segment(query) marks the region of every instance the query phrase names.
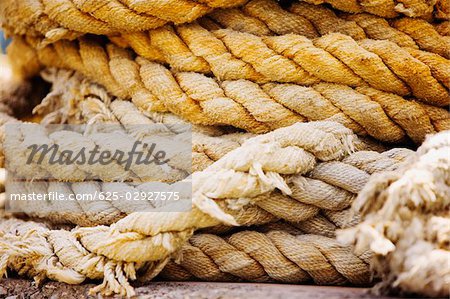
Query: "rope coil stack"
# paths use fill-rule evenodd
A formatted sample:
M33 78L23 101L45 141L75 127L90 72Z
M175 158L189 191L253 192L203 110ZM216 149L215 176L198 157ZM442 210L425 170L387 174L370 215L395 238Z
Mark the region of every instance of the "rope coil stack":
M192 176L180 182L192 182L192 202L168 203L72 202L69 212L56 204L15 202L13 207L23 211L22 215L7 215L0 220L0 276L10 270L34 278L39 284L47 278L76 285L87 279L103 279L102 284L92 289L92 293L134 295L131 280L148 281L156 277L173 280L236 281L369 285L372 280L372 267L406 292L442 296L441 281L433 282L433 293L410 281L413 272L402 273L398 263L409 264L406 253L410 244L428 235L445 243L445 232L441 228L449 216L441 212L442 204L426 211L432 219L417 239L383 241L397 264L385 259L377 246L342 245L335 239L338 229L353 230L364 245L369 225L379 229L383 219L368 213L374 206L362 209L364 199L391 196L389 184L415 167L407 163L443 145L438 141L429 141L415 154L401 145L418 146L431 134L445 137L450 127L450 40L448 34L448 1L394 0L323 1L309 0L281 4L272 0L192 0L160 1L105 0L95 2L79 0L9 0L0 2L0 24L14 38L8 49L14 73L21 78L39 75L52 85L51 91L33 111L40 116L42 124L112 124L142 140L150 140L157 132L140 131L135 125L153 125L156 131L179 134L179 124L193 124L192 140L181 133L180 141L192 144ZM56 180L40 186L39 192L77 194L116 190L122 193L147 190L147 183L108 183L110 177L122 180L131 174L120 168L98 174L105 180L98 182L66 182L68 174L86 177L100 171L94 167L74 166L63 170L43 162L37 169ZM128 151L124 143L102 140L100 135L70 134L67 130L49 134L36 125L20 132L16 140L2 141L2 157L16 155L15 165L26 158L19 149L38 136L50 144L60 143L69 148L84 144L101 144ZM171 154L177 163L169 164L171 182L190 172L175 148ZM21 123L14 118L7 104L1 117L1 135L5 135L5 123ZM156 176L162 171L136 168L131 170L137 179ZM445 169L433 177L444 191L448 188ZM15 190L33 192L27 181L11 185ZM168 212L176 204L190 206L190 211ZM9 165L10 171L26 174L27 169ZM424 185L418 181L417 196L424 196ZM419 212L410 210L411 216L428 222ZM417 166L431 174L427 161ZM431 199L440 190L426 189ZM376 179L385 176L389 178L381 184ZM406 197L397 206L406 205Z

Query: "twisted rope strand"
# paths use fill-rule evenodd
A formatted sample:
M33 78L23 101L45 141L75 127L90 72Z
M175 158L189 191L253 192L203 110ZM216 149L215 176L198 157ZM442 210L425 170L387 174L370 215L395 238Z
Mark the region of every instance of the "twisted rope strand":
M72 39L81 34L90 33L100 35L118 34L123 31L130 32L137 32L157 28L171 22L177 24L193 21L209 12L214 8L221 7L225 8L243 5L247 0L202 1L202 2L187 0L155 1L113 0L102 0L93 2L84 0L30 0L19 2L7 0L1 2L0 9L1 13L0 19L4 27L12 34L19 34L30 33L29 28L46 37L48 43L63 38Z
M170 261L160 275L169 280L185 280L195 278L210 281L230 281L241 280L260 282L275 281L289 283L297 283L312 280L317 284L324 285L330 285L343 284L349 282L359 285L368 283L370 275L367 265L356 256L352 254L349 248L341 247L337 242L330 238L304 235L294 235L285 231L275 230L270 230L266 233L254 231L243 231L224 237L208 234L196 234L189 240L189 244L183 246L181 250L182 258L179 264Z
M360 1L352 0L304 0L305 2L317 5L318 4L327 3L336 9L351 13L357 13L366 12L386 18L394 18L402 14L411 17L429 19L431 18L436 5L436 1L430 2L423 0L381 0L383 1L365 0Z
M380 140L395 142L401 141L405 135L403 131L415 141L420 142L426 134L436 131L434 121L444 124L449 113L442 110L438 118L435 113L431 113L427 121L428 106L408 101L394 95L386 93L366 92L371 89L353 89L340 85L322 83L311 87L305 87L289 84L273 84L260 85L244 80L218 82L201 74L180 72L173 74L162 66L138 57L135 62L125 51L111 45L106 46L109 53L104 52L97 60L97 52L102 50L96 46L91 50L90 42L79 42L85 54L81 56L76 52L77 44L65 42L53 45L61 51L52 52L53 46L47 46L45 51L40 50L36 53L44 64L58 64L63 61L57 53L65 53L67 64L75 65L85 74L89 74L82 65L89 63L84 61L82 57L91 57L89 61L95 61L96 68L88 68L92 71L107 69L119 84L115 85L129 91L135 105L146 112L153 108L163 110L163 105L189 121L202 124L231 125L253 132L263 132L300 121L309 120L319 120L327 118L341 122L359 134L368 134ZM398 113L394 102L403 103L400 107L415 107L414 112L424 125L419 130L414 122L416 119ZM442 78L442 59L427 59L428 63L433 65L433 72L438 78ZM369 109L376 111L377 121L371 122L371 118L361 117L361 112ZM96 77L91 73L93 80L106 81L100 71ZM18 49L14 42L9 52L23 49L20 43ZM348 102L348 98L359 99L355 110L355 104ZM107 54L111 55L108 65L104 59ZM380 98L393 99L380 102ZM229 114L230 109L235 113ZM341 95L347 94L347 98Z
M291 18L293 14L309 22L321 36L331 33L340 33L350 36L356 41L368 38L379 40L388 40L397 44L402 47L411 47L435 53L448 58L450 46L449 42L445 35L446 21L435 28L430 23L421 19L403 17L391 22L383 18L366 13L346 14L336 15L335 11L323 5L314 5L303 2L293 3L286 11L273 0L253 0L245 4L241 10L236 9L228 10L218 10L207 16L210 20L214 20L216 25L207 30L214 31L223 28L227 28L260 36L294 34L302 35L311 38L318 36L311 36L311 31L290 22L283 21ZM250 9L246 8L255 6L262 6L266 8L255 13ZM275 13L279 18L271 18ZM249 25L243 27L242 22Z

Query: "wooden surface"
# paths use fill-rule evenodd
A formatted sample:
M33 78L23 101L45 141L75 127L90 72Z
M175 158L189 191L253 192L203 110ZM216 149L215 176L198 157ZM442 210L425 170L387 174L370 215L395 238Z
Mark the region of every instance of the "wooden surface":
M382 297L369 294L367 288L333 287L323 286L301 285L264 284L242 283L218 283L196 282L153 282L136 288L138 296L135 298L157 299L155 298L192 299L220 299L260 299L273 298L280 299L303 298L326 299L346 299L361 298L370 299L381 298L386 299L395 297ZM16 299L23 298L37 299L44 298L58 299L87 298L89 288L95 285L89 284L72 286L60 283L52 282L45 283L41 288L35 287L31 280L17 279L4 279L0 281L0 298Z

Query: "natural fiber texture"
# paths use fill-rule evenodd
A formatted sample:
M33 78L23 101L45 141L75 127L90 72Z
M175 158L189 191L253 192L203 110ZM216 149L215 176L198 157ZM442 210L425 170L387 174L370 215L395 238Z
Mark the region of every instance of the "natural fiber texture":
M294 223L309 233L322 234L333 237L335 227L342 227L344 214L336 211L346 208L351 200L363 185L369 175L374 172L395 168L410 152L406 150L396 150L380 154L373 152L360 152L349 157L349 161L344 160L337 164L322 165L309 175L309 179L302 183L299 177L291 187L299 190L290 196L275 193L257 202L255 207L245 210L243 214L238 216L238 222L242 225L262 223L281 218ZM118 124L126 128L136 124L151 124L152 120L129 103L118 99L112 101L102 88L83 79L80 75L61 70L49 70L42 75L53 84L51 93L36 110L42 112L46 110L54 111L42 119L45 122L59 120L73 120L74 124L80 122ZM14 205L31 216L50 219L54 223L73 223L81 225L109 224L135 211L152 208L150 205L134 204L121 205L116 203L89 204L75 205L69 210L77 212L73 215L59 214L55 212L56 206L29 206L19 202ZM193 164L194 170L203 170L232 150L238 147L252 135L248 134L235 133L212 137L198 131L212 134L202 128L194 128L196 132L192 136ZM111 184L74 184L72 188L69 184L57 184L51 183L47 189L61 193L91 193L103 191L111 191ZM145 188L145 185L134 187L122 183L122 191L126 190L131 192ZM329 196L340 198L335 204L321 205ZM339 172L333 172L333 168L344 171L354 183L346 182ZM326 218L317 213L322 208ZM300 188L306 188L307 192L301 192ZM53 175L59 175L57 168ZM78 139L78 144L85 144ZM39 139L51 138L43 136ZM71 174L78 172L74 169ZM214 131L214 135L221 134ZM17 188L26 188L26 185ZM66 206L62 212L67 211ZM64 137L59 133L59 138ZM32 136L37 135L33 131Z
M124 31L129 32L142 31L162 26L168 22L179 23L191 22L209 12L214 8L238 6L244 4L247 0L206 0L202 1L182 0L159 1L113 0L99 0L95 1L77 0L65 0L61 1L55 0L27 0L21 1L5 0L0 2L0 25L11 34L31 34L37 36L44 36L48 43L63 38L71 38L87 33L102 35L119 33Z
M239 212L241 206L263 199L265 194L278 189L288 195L297 192L289 187L289 177L296 174L303 174L314 168L317 160L328 161L341 158L348 154L356 138L349 130L338 124L329 122L315 122L317 123L299 124L249 139L240 147L230 152L202 172L196 172L193 176L193 206L190 212L134 212L110 226L80 227L70 231L56 231L44 229L30 229L27 225L36 226L32 223L24 223L25 229L18 228L16 222L5 222L2 227L3 270L7 267L17 270L22 269L21 273L39 277L49 277L57 280L75 283L81 282L85 277L96 278L104 277L104 283L99 287L106 292L132 293L128 286L127 279L133 277L137 266L152 261L154 266L164 264L168 257L179 249L192 234L195 229L217 225L221 222L236 225L240 215L246 215ZM56 271L55 267L59 269L58 263L45 266L55 255L68 271ZM42 244L42 251L35 248L35 244ZM92 266L86 268L85 261ZM152 268L151 274L158 273ZM243 202L237 199L248 198ZM55 247L55 252L48 251Z
M147 59L167 62L174 70L207 73L211 71L217 77L223 80L234 79L247 79L257 82L271 81L296 83L309 85L322 80L328 82L345 84L351 86L362 86L364 81L375 88L401 95L409 94L408 88L401 80L406 82L414 95L420 98L424 97L402 72L397 64L388 58L410 57L405 48L395 46L398 54L388 53L386 57L364 46L364 40L359 43L352 39L333 32L349 33L329 23L335 30L322 30L330 35L311 41L304 37L295 35L282 35L278 37L258 37L253 34L219 29L210 32L198 25L181 25L174 29L166 27L150 31L150 38L140 34L126 35L124 39L137 53ZM421 49L449 58L450 41L437 33L431 25L424 21L405 18L397 21L397 27L409 33L408 35L385 24L393 33L389 34L383 29L384 34L373 33L377 26L371 25L367 31L372 30L371 36L380 41L375 43L381 47L389 41L407 47L419 45ZM422 61L413 60L418 64L414 67L422 73L423 80L431 75L426 75L433 67ZM364 65L360 62L349 62L346 50L359 57L369 59L372 65ZM385 75L392 83L381 82L374 76L375 72ZM439 84L435 86L440 92L441 101L448 96ZM320 58L314 66L308 63L313 55ZM282 66L291 72L283 75L276 73ZM448 81L448 78L433 75L438 82ZM233 71L239 64L246 67L239 73ZM357 14L362 18L361 22L371 17ZM430 98L425 97L426 101L439 105ZM355 27L360 29L360 33L364 34L364 30L352 22ZM410 68L414 65L413 61L409 60ZM272 66L270 70L266 69L268 65ZM278 64L274 67L275 59ZM295 70L299 75L294 75Z
M276 2L272 0L253 0L245 4L241 10L233 9L216 10L199 21L204 27L212 31L222 28L227 28L260 36L292 34L297 34L312 38L335 32L351 36L355 40L360 40L368 38L378 40L388 40L397 44L402 47L412 47L442 55L449 58L450 46L449 40L443 36L445 32L441 29L437 32L433 25L424 20L404 17L390 23L385 19L368 13L346 14L338 14L327 6L323 5L314 5L303 2L296 2L287 8L283 8ZM132 41L129 45L138 50L140 45L137 40L143 41L142 35L132 35L124 34L122 42ZM151 47L152 41L149 39L146 48ZM444 23L438 26L445 27Z
M220 236L209 234L197 234L190 238L189 242L183 246L180 252L181 257L178 263L170 261L161 273L162 278L172 280L188 280L199 279L209 281L240 281L298 283L312 281L317 284L324 285L336 285L348 283L356 285L367 285L370 281L371 274L363 257L355 256L352 252L351 248L340 246L334 239L315 235L306 235L294 228L283 230L279 227L273 225L267 227L264 232L258 231L241 231L228 236Z
M339 247L332 239L320 238L320 234L333 238L335 227L344 227L347 219L345 210L341 212L331 210L321 215L317 215L307 221L295 223L303 232L317 234L313 237L301 236L299 241L283 232L276 231L268 233L267 237L260 233L249 231L233 235L235 250L241 250L238 256L245 261L253 259L264 266L256 272L266 271L266 277L283 282L300 282L312 279L317 283L326 284L340 284L348 282L355 284L366 284L370 277L366 264L359 258L351 254L350 248ZM33 236L13 237L7 233L5 248L9 248L4 254L7 258L5 265L25 275L35 276L38 281L46 276L54 279L71 283L78 283L87 278L104 278L104 283L92 291L102 291L106 294L112 292L131 295L132 291L125 279L134 279L134 272L138 269L146 269L149 264L116 262L105 258L96 258L82 247L84 242L78 243L69 232L40 229ZM87 225L109 220L116 221L126 214L115 207L103 206L96 210L86 210L78 214L53 213L60 218L53 218L45 214L45 208L34 206L38 208L28 207L31 211L39 211L38 217L43 217L55 222L67 221ZM348 157L348 163L356 165L369 173L383 169L393 169L409 152L393 151L380 160L380 154L360 152ZM237 221L242 225L263 224L277 219L257 207L246 207L239 213L222 206L225 211L232 213ZM182 266L191 265L189 269L195 269L198 257L204 259L204 255L195 250L193 255L183 247L182 251L183 257ZM208 271L214 271L215 267L192 271L202 279L215 280L227 280L228 275L209 276ZM359 180L354 177L347 182L338 183L331 173L322 172L327 180L344 188L357 188L355 182ZM10 244L27 248L23 243L26 238L32 244L42 244L42 249L33 251L31 255L28 250L13 252ZM91 96L85 101L93 101L105 95L99 87L97 91L91 87L89 90L80 89ZM157 274L166 260L160 264L152 265L146 275L140 273L139 277L148 279ZM247 267L243 269L235 268L232 272L235 277L252 280ZM253 244L267 245L258 252L249 252L246 244L248 238L254 238ZM302 259L297 248L298 244L303 244L301 248L311 250L312 257L307 260ZM276 211L283 211L283 198L277 195L279 208L273 207L261 199L262 205ZM300 215L310 209L304 209L308 206L302 204L303 210L293 209L290 205L286 211L294 211ZM129 117L121 118L120 122L125 126L135 112L131 109ZM108 105L113 107L131 103L116 100ZM20 224L27 227L27 231L35 231L33 222ZM18 265L14 261L25 257L32 259ZM17 222L8 222L7 227L14 226L13 230L17 232ZM56 97L60 90L54 88L53 93L47 100ZM273 258L285 268L274 267L272 263ZM59 75L54 77L73 83L64 76ZM222 154L216 151L216 156L210 155L213 160L219 158ZM227 135L228 139L240 140L242 136L231 137ZM108 115L107 110L101 109L100 115ZM49 259L53 261L51 267L45 266ZM49 248L61 249L61 251L50 252ZM97 117L98 121L110 121L105 118ZM316 179L321 175L317 165ZM208 144L203 140L199 145ZM24 263L32 268L23 267ZM127 212L132 212L130 205ZM51 72L45 76L51 77ZM73 243L76 247L67 245ZM200 235L200 239L205 235Z
M34 54L44 64L71 68L77 70L103 85L115 95L124 98L130 98L139 109L146 111L167 109L193 123L205 125L230 125L256 133L265 132L301 121L308 121L328 119L340 122L361 135L369 135L379 140L390 142L400 142L407 136L416 142L421 142L426 134L449 128L449 113L443 109L436 108L367 87L351 88L341 84L320 83L310 87L288 84L273 83L269 84L256 84L248 80L230 80L219 82L202 74L187 72L171 72L160 64L150 62L140 57L132 59L129 53L110 44L104 49L98 44L84 39L79 42L60 42L41 50ZM23 40L15 39L10 49L11 56L26 49L33 51ZM415 80L411 77L411 84L419 92L430 89L432 85L423 84L428 80ZM436 65L436 70L442 70L437 77L446 76L446 71L439 63L446 59L433 58L427 60L430 65ZM418 67L422 65L407 52L403 52L402 59L410 58L411 63ZM337 74L325 76L343 81L350 79ZM378 51L380 45L377 41L366 45ZM247 69L236 66L231 68L241 72ZM248 66L247 70L254 70L242 60L234 60ZM323 62L325 67L335 59L330 55L331 60ZM321 41L332 40L332 35L327 35ZM296 65L292 60L285 60L288 65ZM375 81L381 84L393 84L387 81ZM338 35L345 41L346 36ZM334 60L345 69L341 62ZM226 31L235 34L242 34L232 31ZM401 70L406 77L410 76ZM435 78L429 77L432 83ZM436 81L437 86L443 87ZM276 70L267 68L271 72ZM292 75L299 75L294 71ZM235 74L239 77L244 74Z
M416 153L404 166L393 172L373 176L352 206L357 213L362 213L364 221L354 228L342 232L340 238L347 243L354 240L356 244L356 251L363 251L369 247L374 253L373 267L382 275L383 281L379 290L396 289L404 293L414 293L424 296L448 297L450 280L450 216L449 212L450 204L450 132L446 131L428 138Z
M438 33L444 36L450 36L450 21L446 21L438 24L435 24L435 28Z
M115 164L105 173L90 165L73 165L63 168L44 163L36 166L37 170L56 179L40 186L20 181L10 185L18 191L71 194L94 194L101 191L137 192L147 190L148 185L139 181L146 178L192 184L192 190L182 190L181 200L173 203L106 201L72 201L62 206L57 203L19 201L8 204L41 223L11 219L0 219L0 277L10 270L33 277L38 283L47 278L74 284L90 279L103 279L103 283L91 291L106 294L135 295L130 280L150 281L167 265L161 276L172 279L199 279L217 281L251 280L295 283L312 281L319 284L369 284L371 277L368 261L371 255L368 247L341 246L334 239L337 229L352 227L360 221L360 215L348 209L358 194L362 196L406 198L404 192L412 190L412 202L388 212L398 214L394 220L419 214L413 207L421 197L429 199L427 191L442 187L449 180L447 156L439 166L426 164L440 142L422 147L416 160L410 159L411 151L399 148L381 153L364 150L370 147L353 133L392 143L413 141L420 144L428 134L450 129L450 114L443 107L450 105L449 40L443 25L435 26L422 19L402 17L389 22L374 15L393 18L402 14L431 20L434 11L436 18L446 19L445 1L399 0L324 1L339 9L357 14L335 13L325 6L297 3L285 10L274 1L186 0L156 1L114 0L27 0L19 3L8 0L0 4L0 19L8 33L16 35L8 53L14 58L14 73L21 77L37 74L44 66L57 68L44 71L42 76L53 84L52 91L34 111L44 116L43 123L117 124L123 131L143 140L152 139L152 133L132 129L135 124L149 124L170 135L180 134L176 123L193 122L193 174L185 179L191 168L176 148L170 154L170 162L165 169L133 166L131 174ZM101 135L84 135L63 131L49 134L36 125L20 132L17 140L2 141L2 149L14 158L9 170L21 174L29 169L17 166L26 156L19 150L31 140L62 144L64 149L97 144L127 152L129 148L118 137L108 141ZM425 211L444 207L447 211L434 216L422 229L423 214L399 231L400 224L388 228L398 236L416 227L430 235L428 242L448 248L448 190L444 188L433 203L420 206ZM396 191L378 190L379 185L361 193L371 176L381 172L390 178L382 185L390 188L402 180L386 170L412 177L428 188L417 190L408 183L400 183ZM409 275L415 274L415 258L401 266L412 270L396 279L401 288L409 286ZM380 257L378 266L397 266L403 262L395 256L388 264ZM409 232L401 246L410 250L414 234ZM108 183L111 179L122 180L127 177L140 183ZM99 175L104 182L82 182L92 175ZM1 114L0 123L17 122L13 117ZM189 134L181 134L179 142L190 143ZM442 283L432 280L433 288L439 294ZM178 191L176 183L163 188ZM232 126L252 133L236 133ZM437 264L424 264L426 272ZM240 8L211 10L232 5ZM86 32L108 37L84 36ZM80 182L65 183L75 176ZM406 160L412 163L397 170ZM370 220L365 207L362 212Z
M437 17L448 18L448 10L444 9L446 0L434 0L430 1L426 0L383 0L379 1L373 0L364 0L360 1L352 0L302 0L312 4L317 4L328 3L336 9L352 13L357 13L366 12L386 18L393 18L403 14L404 15L411 17L430 19L433 17L433 12L435 12Z

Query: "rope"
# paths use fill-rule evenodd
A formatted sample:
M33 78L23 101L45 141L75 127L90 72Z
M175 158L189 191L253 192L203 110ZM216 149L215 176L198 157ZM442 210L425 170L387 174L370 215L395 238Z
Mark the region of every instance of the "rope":
M162 66L139 57L133 60L127 52L110 44L104 50L100 45L82 39L80 42L59 42L35 53L43 64L65 66L78 71L103 85L115 95L125 94L139 108L144 111L168 109L175 114L193 123L205 125L230 125L255 133L265 132L301 121L323 120L327 118L342 123L361 135L368 135L382 141L393 142L403 141L406 135L416 142L421 142L426 134L437 131L435 123L441 124L440 128L445 128L449 118L447 111L413 101L406 100L396 95L379 91L369 87L361 87L353 89L344 85L325 83L316 84L311 87L280 83L256 84L248 80L229 80L220 82L199 73L183 72L171 72ZM424 58L430 65L434 65L438 77L446 76L445 68L439 64L445 60L432 55L433 59ZM17 51L33 51L22 41L16 38L9 50L12 55ZM434 79L425 77L421 80L415 80L416 91L425 86L427 91L431 86L424 83ZM420 69L420 63L406 52L400 58L410 58L411 64ZM377 51L381 45L377 43L368 45ZM324 65L333 62L325 59ZM247 68L235 68L242 72ZM372 111L362 115L361 111ZM232 61L244 63L241 59ZM210 32L198 29L202 32L210 34ZM235 34L242 34L232 31L226 31ZM323 37L330 40L331 35ZM344 41L348 38L340 35ZM286 60L290 64L295 62ZM418 122L423 125L417 127ZM379 52L384 57L385 53Z
M335 32L312 41L300 36L283 35L278 37L261 37L224 29L210 32L198 25L179 25L175 29L166 27L148 32L151 38L129 34L126 39L136 52L146 58L157 61L162 59L175 70L207 73L211 71L218 78L223 80L244 79L259 82L271 81L288 82L308 85L318 82L319 79L327 82L345 84L351 86L362 86L364 81L375 88L400 95L406 95L410 93L409 87L414 95L436 105L448 95L439 83L449 79L436 76L432 81L436 80L438 84L433 83L440 92L434 99L424 96L411 81L408 77L402 74L398 64L393 63L385 57L365 47L364 40L358 43L349 37L344 37ZM415 39L420 48L448 58L450 45L447 39L436 32L433 26L424 21L404 18L394 24L411 35L410 40ZM375 68L371 69L361 63L350 62L343 51L345 46L362 58L370 59ZM425 73L434 68L422 61L414 60ZM375 79L374 72L384 73L389 79L389 83ZM231 67L239 63L246 67L239 73L232 72ZM405 48L395 47L400 55L411 58ZM310 55L320 58L314 68L310 63ZM387 38L379 34L371 34L376 39L384 40ZM278 73L281 65L289 71L285 74ZM407 36L400 31L393 29L402 37ZM256 52L248 53L249 47L253 47ZM395 36L388 39L394 42L398 42ZM432 76L424 73L424 80ZM237 45L237 40L243 40L242 45ZM380 41L376 43L381 47L384 44ZM281 64L276 67L271 61ZM205 47L206 43L215 47ZM154 50L149 54L149 48ZM160 54L155 56L154 51Z
M277 193L265 197L257 202L255 207L246 209L235 217L240 225L254 225L258 223L265 223L281 218L292 222L306 232L334 236L334 230L344 225L343 220L347 217L336 210L345 208L365 182L368 175L376 171L392 169L409 154L408 150L394 156L393 150L382 154L371 152L357 153L346 165L342 163L316 166L316 170L308 175L309 179L302 183L302 177L292 178L297 182L290 188L297 190L296 195L291 197ZM81 107L82 112L76 122L90 121L119 124L126 128L137 123L148 123L149 119L130 103L117 99L112 101L102 88L87 81L77 74L62 70L49 70L43 74L48 82L53 82L52 92L36 110L42 110L46 106L57 107L64 111L70 110L56 103L64 100L75 111L74 103ZM147 210L160 207L162 203L139 203L135 205L110 202L74 204L58 212L58 206L50 205L36 205L30 206L25 202L14 202L14 208L25 212L30 216L49 219L53 223L72 223L84 226L109 224L135 211ZM201 171L250 138L249 134L235 133L212 137L195 131L193 137L193 167ZM132 186L122 183L119 189L107 183L73 184L50 183L43 192L57 191L61 194L89 193L114 191L129 192L145 190L145 184L141 186ZM30 191L26 184L16 184L16 189ZM320 202L326 202L337 197L338 203L324 205ZM318 214L320 208L331 209L323 211L329 220ZM348 174L349 182L344 178L338 178L340 172ZM15 158L21 150L14 150ZM358 160L357 167L349 167ZM42 168L39 173L49 172ZM52 172L59 176L57 169ZM78 140L79 145L86 143ZM48 137L41 136L42 141ZM74 169L70 174L77 173ZM57 119L67 119L62 116ZM334 172L334 167L340 171ZM69 209L73 213L66 213ZM31 135L36 136L35 131ZM357 147L366 146L362 144Z
M197 234L190 238L188 243L181 248L181 259L178 265L175 261L169 262L161 273L161 277L170 280L188 280L199 279L209 281L238 281L300 283L312 281L316 284L323 285L336 285L348 283L356 285L367 285L370 281L370 271L366 263L352 253L351 248L340 246L334 239L312 235L305 235L298 231L294 234L283 230L269 230L268 232L248 231L243 231L224 237L208 234Z
M227 212L242 216L242 213L226 207L233 204L232 198L248 198L251 203L260 196L277 188L287 193L291 193L284 176L297 173L304 173L315 166L316 157L321 160L332 160L345 156L349 150L355 137L348 129L334 123L326 122L299 124L249 139L242 146L230 152L205 170L194 174L193 179L193 206L191 212L135 212L118 221L110 227L102 226L76 228L69 232L41 229L32 229L28 227L22 231L7 221L2 224L2 269L10 268L31 276L48 277L61 281L78 283L86 277L95 278L104 277L104 283L97 289L122 294L132 294L127 282L128 278L133 278L136 266L154 261L151 273L158 273L154 269L166 262L168 256L178 250L197 228L213 226L222 222L237 225L236 219ZM272 150L277 150L279 161L273 160ZM63 268L54 262L55 255ZM24 222L26 226L33 226L33 222ZM39 250L35 248L35 244L43 244ZM261 151L262 146L270 151ZM48 250L53 247L54 253Z
M223 28L227 28L260 36L273 35L296 34L305 36L311 39L331 33L340 33L351 36L355 40L362 40L367 38L379 40L388 40L397 44L402 47L412 47L435 53L449 58L449 41L430 24L426 20L403 17L391 23L385 19L368 13L336 14L335 11L323 5L314 5L303 2L295 2L285 10L273 0L252 0L240 9L232 9L216 10L206 16L207 22L201 18L199 22L211 32ZM131 45L136 51L139 45ZM446 25L441 24L438 28ZM124 33L124 37L129 36ZM300 25L304 23L309 25Z
M450 21L446 21L438 24L434 24L434 26L437 32L443 36L450 36Z
M20 222L12 220L2 224L1 228L3 240L4 271L7 266L23 275L34 276L38 283L47 277L68 283L76 284L81 283L85 278L98 279L104 277L104 282L90 291L94 292L101 291L105 294L117 293L123 295L132 295L133 291L126 279L135 279L135 273L140 264L120 263L93 256L86 251L68 231L48 231L40 225L30 222ZM348 279L354 283L366 283L369 276L368 268L355 257L349 254L349 249L337 248L326 253L333 255L342 253L351 265L355 264L360 267L356 273L363 281ZM71 213L65 214L55 213L59 218L76 219L81 216L88 217L93 214L86 212L80 215ZM341 261L332 259L331 266L323 256L320 261L328 268L332 268L335 262L339 265ZM244 212L239 214L236 219L255 218L254 212L248 215ZM326 283L333 284L348 281L344 278L336 281L324 278ZM261 262L267 250L263 250L260 254L254 257ZM281 255L282 260L292 268L295 268L294 264ZM268 247L269 251L274 253L278 258L279 254L273 245ZM267 271L275 278L277 274L276 268ZM100 210L104 215L112 210L104 207ZM37 207L39 213L45 213L45 209ZM290 250L287 245L282 246L280 250ZM305 280L309 274L303 274L300 281ZM13 263L15 258L21 260L20 264ZM350 271L344 271L344 277L346 273L352 277ZM300 268L294 272L304 273ZM156 270L152 270L151 275L155 275ZM335 273L336 269L327 271ZM56 221L49 216L50 221ZM13 238L9 232L14 232ZM189 255L184 256L184 249L183 256L187 259ZM342 276L336 272L335 276ZM312 268L310 273L315 274ZM257 224L253 219L252 224ZM33 249L29 249L32 243ZM15 247L21 247L20 251ZM17 235L21 236L18 241ZM278 278L283 281L283 277ZM332 240L324 240L327 242Z
M159 272L168 260L164 260L160 263L129 263L110 260L102 256L94 255L85 249L71 232L58 230L48 230L43 225L31 222L22 222L18 220L7 220L0 223L0 230L2 237L0 249L2 253L2 273L5 273L7 267L23 275L33 276L39 284L45 277L77 285L87 278L94 279L104 279L102 284L91 290L92 294L99 291L106 295L114 293L131 296L135 293L127 281L136 279L136 271L145 271L142 277L150 279ZM262 249L261 254L253 253L254 258L261 263L268 253L268 262L263 263L274 280L277 276L280 281L309 280L309 275L317 282L333 284L349 281L358 284L366 284L370 276L368 268L362 261L352 255L349 248L334 247L332 240L323 239L324 244L317 244L314 250L318 256L323 250L320 262L317 266L323 266L331 269L326 271L309 268L303 269L295 264L295 252L285 253L286 257L282 256L274 246L269 244L268 250ZM281 275L273 265L270 253L289 266L289 270L299 274L292 279L291 272L282 271ZM256 218L254 213L247 214L244 209L244 213L240 212L235 216L236 220ZM238 242L244 242L242 250L246 250L246 236L241 239L237 234L232 237ZM324 278L320 281L320 276L317 272L337 276L336 280ZM281 244L278 250L293 250L291 246ZM269 240L257 233L256 242L262 238L263 242ZM343 265L350 264L353 270L347 269L339 270ZM70 213L66 215L56 214L60 217L78 216ZM99 209L104 213L109 213L109 209ZM292 263L286 258L294 255ZM249 237L253 236L254 232L248 231ZM45 212L45 210L38 207L39 212ZM258 224L253 220L250 224ZM327 255L331 261L327 263ZM274 232L279 234L284 232ZM307 275L306 270L310 270ZM302 259L301 264L305 263Z
M191 22L209 12L214 8L224 8L242 5L246 0L208 0L202 1L182 0L160 1L108 0L91 1L81 0L65 0L61 1L53 0L31 0L24 2L19 2L12 0L4 0L0 5L0 21L9 34L29 34L46 36L48 43L63 38L72 39L85 33L90 33L100 35L116 34L122 32L142 31L159 27L169 22L177 24Z
M373 267L383 277L383 281L378 288L379 293L399 289L402 293L430 297L449 297L448 283L450 279L449 215L450 197L450 187L448 179L450 174L450 160L448 155L450 148L450 135L448 131L429 137L413 156L401 167L395 171L373 176L353 204L353 211L363 214L363 222L355 227L340 233L339 238L346 243L356 243L356 252L370 248L374 253Z
M436 17L442 17L441 14L444 14L443 18L448 18L448 14L443 11L441 7L445 7L445 1L437 1L415 0L384 0L380 1L370 0L357 1L353 0L302 0L308 3L315 4L320 4L325 3L329 4L336 9L351 13L358 13L365 12L380 16L384 18L394 18L402 14L409 17L429 19L433 18L433 13L436 9Z

